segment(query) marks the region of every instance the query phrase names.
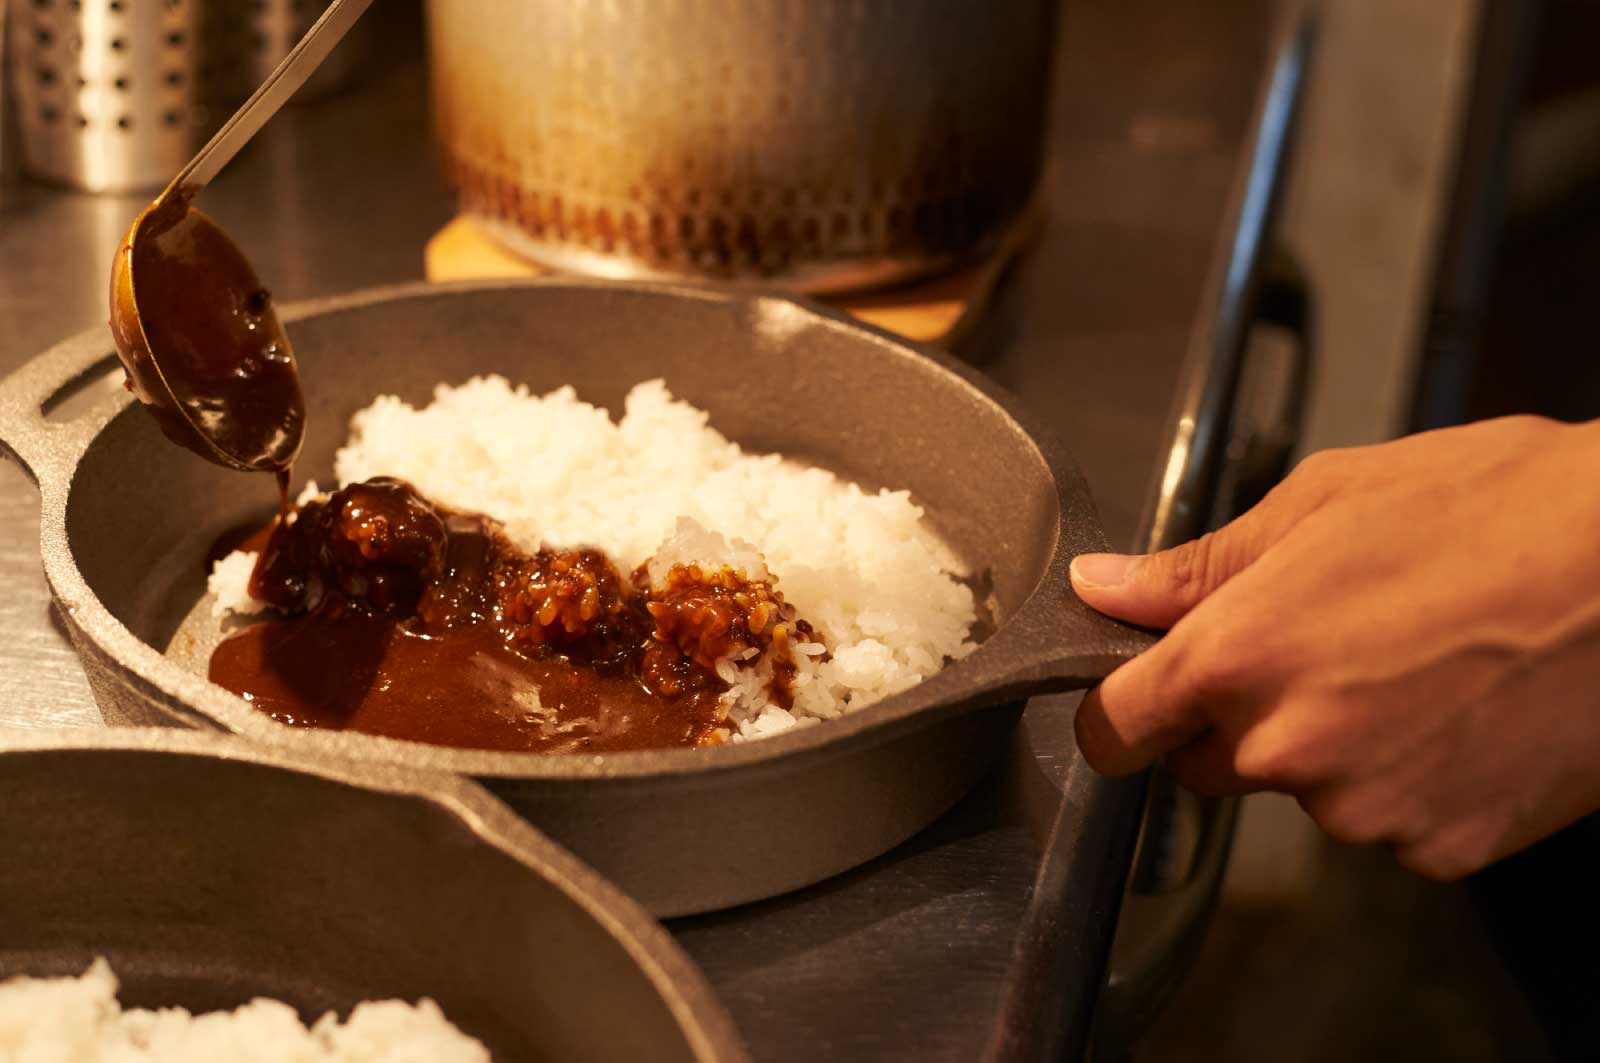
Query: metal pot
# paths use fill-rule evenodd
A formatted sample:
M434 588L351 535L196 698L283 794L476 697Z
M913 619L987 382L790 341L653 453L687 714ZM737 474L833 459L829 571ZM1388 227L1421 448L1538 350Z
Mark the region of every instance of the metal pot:
M228 737L165 730L79 730L0 737L0 844L8 863L0 882L0 977L79 975L98 954L112 961L125 1006L232 1009L261 994L287 1001L308 1021L332 1008L344 1016L361 999L432 997L452 1021L487 1044L496 1059L743 1061L746 1057L730 1021L694 965L637 906L467 780L323 761L299 751L269 751Z
M113 366L108 335L96 329L35 359L0 387L0 434L42 488L41 545L47 578L108 722L210 725L311 753L472 774L660 916L711 910L795 889L879 855L943 813L989 767L1027 695L1088 686L1148 644L1149 636L1089 611L1069 590L1068 561L1105 543L1081 476L1037 420L970 368L820 308L777 297L603 283L501 282L389 289L299 305L284 316L301 362L310 426L299 471L326 481L348 417L381 391L424 403L437 383L495 371L541 392L565 384L616 413L630 385L658 375L744 447L809 459L862 482L908 487L958 554L991 585L999 625L975 652L904 693L818 726L724 747L569 757L448 749L346 732L286 729L203 677L215 625L202 606L207 554L222 532L269 516L274 498L267 482L200 462L166 442L153 421L121 394L76 423L54 424L40 415L63 391Z
M815 293L876 286L942 270L995 248L1022 215L1040 173L1057 0L1018 0L1001 6L941 0L618 0L603 4L550 0L430 0L428 11L433 98L443 166L465 209L516 252L559 269L600 276L765 281Z

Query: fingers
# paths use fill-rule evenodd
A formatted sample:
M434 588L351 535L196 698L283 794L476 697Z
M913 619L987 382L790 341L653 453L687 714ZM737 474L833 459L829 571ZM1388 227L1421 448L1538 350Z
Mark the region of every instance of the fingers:
M1287 482L1251 510L1218 531L1152 555L1082 554L1072 560L1070 570L1074 590L1090 607L1140 626L1168 629L1277 542L1316 504L1317 494Z
M1485 867L1496 859L1519 847L1503 844L1483 819L1470 818L1444 829L1432 832L1418 839L1399 842L1394 847L1397 861L1409 871L1438 882L1456 881Z
M1267 546L1259 532L1260 521L1240 520L1215 532L1152 555L1085 554L1074 558L1069 569L1075 591L1091 607L1137 625L1168 629L1234 575L1249 565Z
M1263 789L1261 782L1243 778L1237 769L1236 743L1212 729L1189 743L1167 754L1163 762L1169 773L1181 784L1193 793L1214 797L1240 796Z
M1074 589L1090 607L1140 626L1169 628L1253 559L1257 552L1253 544L1242 542L1226 528L1154 555L1085 554L1072 559L1070 571Z
M1079 746L1090 766L1102 774L1119 775L1142 770L1163 754L1190 741L1207 726L1201 702L1178 685L1184 650L1182 636L1170 634L1141 656L1121 667L1084 698L1074 723Z
M1190 742L1212 724L1217 710L1243 711L1245 702L1267 696L1282 662L1263 650L1280 602L1269 565L1259 566L1224 592L1216 594L1289 534L1302 517L1319 507L1326 494L1318 477L1284 482L1256 507L1219 531L1172 549L1141 557L1104 554L1081 554L1071 565L1074 588L1089 606L1139 625L1172 629L1154 647L1113 672L1082 704L1075 723L1080 747L1091 766L1105 774L1127 774ZM1195 767L1218 787L1236 788L1221 767Z
M1090 765L1104 774L1124 774L1142 769L1213 728L1236 743L1282 700L1285 670L1294 670L1296 658L1275 638L1280 626L1275 613L1256 604L1270 599L1279 580L1275 564L1265 564L1247 573L1181 620L1151 648L1114 671L1082 702L1075 725L1079 744ZM1189 755L1202 789L1232 793L1241 786L1229 774L1255 779L1257 764L1242 773L1224 764L1224 750L1210 745L1204 757Z

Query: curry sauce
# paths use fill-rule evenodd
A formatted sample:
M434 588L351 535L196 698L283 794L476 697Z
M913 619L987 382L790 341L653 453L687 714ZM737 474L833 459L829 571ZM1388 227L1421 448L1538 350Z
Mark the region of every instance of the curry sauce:
M793 640L817 637L769 583L726 568L676 564L654 588L642 567L625 578L605 554L592 548L520 550L492 519L432 504L401 480L381 478L350 486L277 521L251 575L251 594L273 606L277 615L228 636L211 655L209 677L281 723L348 730L456 747L553 753L618 751L718 743L729 734L722 697L729 685L717 672L765 655L772 664L767 696L784 707L792 703Z

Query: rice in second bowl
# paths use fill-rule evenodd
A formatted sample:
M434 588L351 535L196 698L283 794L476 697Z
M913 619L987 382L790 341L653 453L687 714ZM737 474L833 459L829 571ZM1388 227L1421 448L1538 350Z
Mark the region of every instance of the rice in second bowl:
M440 504L493 516L520 547L592 545L608 554L625 571L645 563L655 585L675 562L726 566L757 580L770 573L776 591L817 629L817 641L794 643L793 703L787 710L769 701L762 662L718 661L717 674L731 685L724 699L734 738L754 737L834 717L909 687L973 649L974 600L962 564L931 528L907 491L868 491L831 473L771 454L748 454L710 426L708 414L673 397L660 379L634 386L618 422L565 387L538 397L496 375L436 389L433 403L419 410L390 395L354 415L348 444L337 453L335 471L341 485L379 476L400 477ZM248 612L248 563L236 555L219 563L210 584L221 608Z
M235 1010L194 1014L183 1008L124 1009L117 999L119 982L105 958L96 958L81 977L39 978L20 976L0 981L0 1061L7 1063L336 1063L491 1063L488 1050L452 1024L432 999L367 1001L357 1005L344 1021L331 1011L307 1027L288 1003L259 996Z

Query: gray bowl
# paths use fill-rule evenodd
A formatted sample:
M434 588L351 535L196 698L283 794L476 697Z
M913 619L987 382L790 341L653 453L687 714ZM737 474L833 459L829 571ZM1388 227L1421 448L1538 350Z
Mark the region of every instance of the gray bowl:
M721 908L802 887L881 854L942 814L992 765L1028 695L1088 686L1149 644L1149 636L1090 611L1070 590L1069 559L1106 543L1082 477L1047 429L1009 396L968 367L821 308L786 298L655 286L551 280L414 286L356 294L294 307L283 316L299 357L308 405L308 434L296 474L327 482L350 416L382 392L425 404L437 383L493 371L542 392L564 384L616 414L632 384L663 376L675 394L710 412L713 425L744 447L809 460L870 486L909 488L944 537L980 578L998 613L998 625L977 650L903 693L817 726L742 744L579 757L451 749L348 732L291 730L205 679L205 650L215 627L202 607L208 551L223 532L268 519L275 501L268 479L221 470L172 445L125 396L105 401L78 421L48 420L61 395L115 365L104 330L93 330L35 359L0 386L0 437L33 473L41 489L41 544L46 576L108 722L218 727L305 753L471 774L657 915L677 915Z
M660 927L607 883L468 781L327 763L218 736L163 729L0 736L0 977L79 975L97 954L108 957L121 980L124 1006L183 1006L195 1011L233 1008L260 994L286 1000L308 1021L331 1008L345 1015L360 999L432 997L454 1023L488 1045L496 1060L744 1060L738 1037L701 976Z

